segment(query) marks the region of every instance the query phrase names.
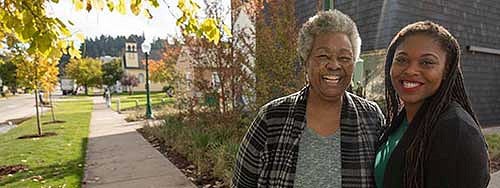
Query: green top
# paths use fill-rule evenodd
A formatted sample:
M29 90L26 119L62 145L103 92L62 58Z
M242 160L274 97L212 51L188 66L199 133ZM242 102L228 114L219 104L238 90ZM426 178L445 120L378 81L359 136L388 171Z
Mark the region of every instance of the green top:
M385 171L387 164L390 159L392 153L396 147L406 131L408 127L408 123L406 119L405 117L400 127L393 133L389 135L387 141L382 145L377 153L375 161L375 180L377 188L383 188L383 183Z

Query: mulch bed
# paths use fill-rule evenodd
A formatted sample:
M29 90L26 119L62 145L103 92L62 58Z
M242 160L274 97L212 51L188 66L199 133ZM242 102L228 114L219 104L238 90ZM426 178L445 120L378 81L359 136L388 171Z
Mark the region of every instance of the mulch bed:
M180 169L183 174L198 187L203 188L229 188L228 183L224 183L222 179L214 177L210 172L200 172L195 164L187 159L185 156L176 151L170 146L167 145L159 139L155 137L144 132L142 128L137 130L138 132L142 134L145 139L149 141L152 145L154 147L179 169Z
M15 173L29 170L28 167L28 166L17 164L19 165L2 166L0 166L0 179L1 179L5 176L11 174L15 174Z
M58 134L54 132L45 132L47 133L43 133L41 136L37 134L31 135L24 135L17 138L19 139L23 139L38 138L44 137L55 136Z
M497 157L492 157L494 158L490 159L490 173L494 173L495 172L500 171L500 156L495 156Z
M55 124L64 123L67 121L58 120L54 121L47 122L41 123L44 125L51 124Z

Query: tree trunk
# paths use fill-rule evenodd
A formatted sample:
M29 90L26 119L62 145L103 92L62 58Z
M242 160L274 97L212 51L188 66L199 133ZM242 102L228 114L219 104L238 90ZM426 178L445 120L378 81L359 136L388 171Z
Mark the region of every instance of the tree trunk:
M35 102L36 114L37 124L38 136L42 136L42 129L40 121L39 105L39 92L38 87L39 89L38 78L38 68L37 61L35 61L35 96Z
M55 122L56 120L55 114L54 110L55 106L53 103L52 96L51 92L49 92L49 100L51 108L52 117L52 121Z
M38 136L42 136L42 129L40 121L40 117L39 110L38 105L39 107L38 93L38 89L39 88L35 89L35 102L36 112L37 124Z
M36 114L37 124L38 136L42 136L42 129L40 121L39 102L39 93L38 86L37 86L36 86L35 91L35 102ZM39 85L38 84L37 80L35 80L36 85ZM35 74L37 74L36 72ZM35 77L37 77L36 75Z
M225 79L223 77L225 76L220 76L221 83L220 85L221 89L221 93L220 97L221 97L222 110L222 114L224 115L226 111L226 104L225 87Z
M85 95L88 96L88 86L86 85L84 85Z

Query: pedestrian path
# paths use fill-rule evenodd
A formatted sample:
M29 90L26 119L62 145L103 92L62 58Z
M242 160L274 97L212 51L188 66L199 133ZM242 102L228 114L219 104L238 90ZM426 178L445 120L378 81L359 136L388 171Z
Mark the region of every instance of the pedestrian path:
M159 152L154 148L135 130L143 125L140 123L128 123L124 120L124 116L115 112L110 109L105 107L105 100L101 97L94 97L94 110L92 114L87 150L85 173L83 184L83 188L137 188L135 187L148 188L165 187L192 188L196 187L178 169Z
M500 172L497 172L491 175L490 183L488 187L489 188L500 188Z

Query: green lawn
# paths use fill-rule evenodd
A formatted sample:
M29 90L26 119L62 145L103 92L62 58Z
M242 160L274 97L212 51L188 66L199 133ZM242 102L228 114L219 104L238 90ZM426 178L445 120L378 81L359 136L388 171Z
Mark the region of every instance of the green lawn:
M29 167L29 172L17 173L11 177L7 176L0 179L0 187L81 187L81 182L83 177L85 160L85 153L91 113L92 109L92 101L85 97L79 100L56 103L56 114L57 120L67 121L64 123L43 125L43 132L56 132L56 136L31 139L17 139L18 137L36 133L36 118L32 118L6 133L0 135L0 165L6 165L23 164ZM41 122L47 122L51 121L50 113L45 113Z
M120 101L120 110L126 110L131 109L136 107L136 100L138 100L139 104L140 107L144 107L146 104L146 94L144 93L134 93L133 95L123 94L118 95L114 95L112 98L112 109L116 111L116 103L119 97ZM152 105L159 104L161 104L161 100L164 99L166 103L171 103L175 100L172 98L167 97L165 93L163 92L158 92L156 93L151 93L151 99Z
M488 144L488 148L490 153L490 158L493 158L500 157L500 134L487 134L489 135L485 135L486 140Z
M80 95L68 95L60 97L63 99L82 99L82 100L86 99L91 100L92 98L92 96Z

